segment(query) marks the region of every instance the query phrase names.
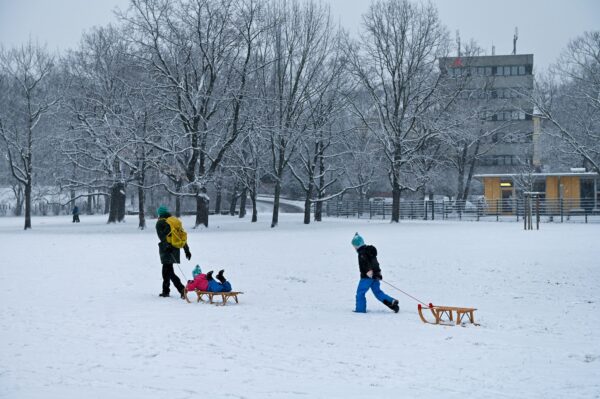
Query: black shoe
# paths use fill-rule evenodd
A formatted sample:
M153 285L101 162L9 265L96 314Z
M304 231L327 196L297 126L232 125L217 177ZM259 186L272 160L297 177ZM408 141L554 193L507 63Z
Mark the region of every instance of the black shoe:
M206 275L207 280L209 281L214 280L212 276L213 272L214 271L209 271Z
M170 297L170 294L168 293L162 293L157 296L161 297Z
M390 302L386 300L383 301L384 304L396 313L400 312L399 311L399 307L398 302L396 299L393 299L392 302Z
M226 282L226 280L224 276L223 277L224 270L220 270L217 275L216 277L218 281L222 284Z
M399 307L398 300L396 300L394 299L390 308L396 313L400 312L399 311Z

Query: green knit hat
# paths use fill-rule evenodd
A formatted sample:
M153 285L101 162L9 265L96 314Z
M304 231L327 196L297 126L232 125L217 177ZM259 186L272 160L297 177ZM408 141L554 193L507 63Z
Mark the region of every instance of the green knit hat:
M160 218L161 217L168 215L170 213L168 208L164 205L161 205L157 210L157 214Z

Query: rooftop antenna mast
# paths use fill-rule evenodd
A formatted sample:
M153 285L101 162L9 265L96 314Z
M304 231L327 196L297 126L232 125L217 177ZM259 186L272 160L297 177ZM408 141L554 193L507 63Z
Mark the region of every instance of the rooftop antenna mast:
M513 50L512 54L515 55L516 55L517 48L518 32L518 27L515 27L515 31L513 39Z

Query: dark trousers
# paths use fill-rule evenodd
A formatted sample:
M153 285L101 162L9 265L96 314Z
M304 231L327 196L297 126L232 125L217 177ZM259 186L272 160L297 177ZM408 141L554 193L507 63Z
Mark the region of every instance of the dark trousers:
M78 223L80 222L79 215L73 215L73 223L77 222Z
M170 290L170 282L172 281L176 288L180 293L183 293L184 287L179 278L174 271L173 264L162 264L162 278L163 276L162 292L164 294L169 294Z

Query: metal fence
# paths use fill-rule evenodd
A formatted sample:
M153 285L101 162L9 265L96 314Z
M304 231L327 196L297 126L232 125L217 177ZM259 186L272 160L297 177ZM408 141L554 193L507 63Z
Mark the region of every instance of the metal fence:
M464 201L444 201L440 200L400 201L400 219L443 220L472 220L521 221L525 214L538 215L543 222L600 222L600 202L593 199L543 199L528 201L520 197L519 199L502 199L491 201L481 200L476 202ZM329 201L325 203L324 212L326 216L335 217L377 219L390 219L392 212L392 203L387 201L361 201L346 200L342 201Z

